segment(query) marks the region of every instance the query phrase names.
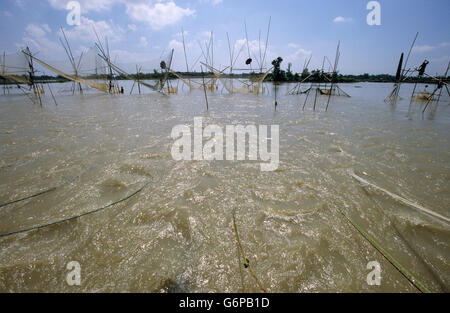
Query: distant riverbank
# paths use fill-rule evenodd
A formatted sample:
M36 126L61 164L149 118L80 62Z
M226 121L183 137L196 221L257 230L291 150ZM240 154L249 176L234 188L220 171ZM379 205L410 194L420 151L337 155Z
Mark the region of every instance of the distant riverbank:
M351 75L346 75L338 74L336 77L336 82L341 83L375 82L378 83L395 83L395 76L387 74L381 74L373 75L369 74ZM312 75L308 73L298 74L298 73L291 75L287 74L277 83L285 83L300 82L304 80L305 83L310 83L329 82L320 77L320 73L317 72ZM60 76L50 76L44 75L42 76L35 76L34 81L38 83L64 83L70 81L65 78ZM215 78L214 73L188 72L177 72L177 75L187 79L192 79L205 77L207 79ZM256 78L262 74L256 73L244 73L240 74L223 74L221 78L246 79L258 79ZM162 74L158 73L148 73L146 74L139 74L139 78L134 74L130 75L130 78L142 80L158 80L162 78ZM406 83L423 83L427 84L436 83L436 81L428 77L411 77L404 81ZM16 83L6 80L0 77L0 85L8 84L15 85ZM114 80L129 80L131 79L122 75L114 76ZM264 81L268 82L274 82L272 74L269 74ZM89 79L100 79L107 80L111 78L107 77L89 77ZM178 78L173 74L169 74L168 79L174 80ZM446 81L449 81L448 76ZM305 80L309 76L309 78Z

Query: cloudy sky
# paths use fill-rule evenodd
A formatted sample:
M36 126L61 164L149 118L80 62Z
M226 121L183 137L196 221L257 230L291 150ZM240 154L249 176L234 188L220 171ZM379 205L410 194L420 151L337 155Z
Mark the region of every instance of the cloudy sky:
M263 52L269 16L272 20L267 55L268 62L279 56L284 57L283 68L291 61L294 71L301 71L305 60L312 54L310 69L321 67L324 55L333 63L337 41L341 40L340 72L347 74L372 73L394 73L401 52L407 53L416 32L420 33L410 60L410 65L419 65L426 57L430 62L428 72L435 74L444 72L450 59L450 0L379 0L381 7L381 26L369 26L366 21L368 0L281 0L275 1L255 0L79 0L81 11L80 26L67 25L67 0L0 0L0 52L12 53L27 45L42 59L51 62L65 60L65 51L59 43L61 26L65 29L75 55L94 45L95 35L92 30L94 26L99 35L108 37L112 58L119 63L127 66L142 64L158 58L165 52L175 49L174 69L182 70L186 69L181 34L184 29L188 61L191 68L201 53L201 48L209 38L210 32L214 31L214 62L216 67L229 66L227 31L237 53L245 42L244 20L247 25L251 53L256 63L259 58L260 45ZM246 44L238 63L242 63L248 55ZM261 45L259 40L261 30Z

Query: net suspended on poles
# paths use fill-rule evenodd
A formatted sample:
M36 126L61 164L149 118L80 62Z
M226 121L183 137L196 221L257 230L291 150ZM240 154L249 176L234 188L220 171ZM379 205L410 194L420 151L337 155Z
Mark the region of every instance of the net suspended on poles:
M119 74L124 76L128 79L132 80L138 83L139 84L149 88L153 90L158 90L158 83L153 85L149 84L137 79L138 78L134 78L124 70L118 67L117 65L113 64L105 57L104 59L107 64L115 71Z
M31 84L28 76L29 74L29 68L28 61L25 54L21 52L18 52L13 54L5 54L5 53L0 56L0 75L5 79L15 83L21 84L25 84L29 85Z
M151 66L154 73L160 73L159 78L159 89L167 93L177 93L177 88L172 87L169 80L169 74L171 73L173 64L173 57L174 51L173 49L168 52L163 52L159 59L148 62L146 66ZM166 84L166 82L168 87L164 88Z
M55 67L31 55L24 51L23 53L31 58L39 64L50 71L71 81L77 82L91 87L103 92L109 92L109 87L104 80L106 76L106 68L96 56L95 58L95 49L90 49L83 57L79 59L78 64L78 75L70 74L74 69L70 70L71 65L67 63L67 69L62 70ZM64 66L59 67L63 68Z
M82 55L79 62L77 66L77 71L79 76L92 80L98 80L104 83L107 77L107 65L104 61L98 54L98 50L95 48L90 48Z

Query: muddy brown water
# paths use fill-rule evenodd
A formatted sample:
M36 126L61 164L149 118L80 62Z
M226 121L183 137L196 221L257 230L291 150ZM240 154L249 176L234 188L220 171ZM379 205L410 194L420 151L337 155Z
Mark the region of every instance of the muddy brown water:
M418 291L337 212L341 208L432 291L450 291L450 229L448 224L405 205L372 188L363 186L348 174L352 171L378 186L445 216L450 217L450 108L448 96L422 114L423 103L409 103L411 85L403 85L401 95L404 99L393 105L382 101L392 88L392 84L357 83L340 86L353 97L332 97L328 112L324 111L327 97L319 96L316 113L312 109L312 96L302 112L305 95L283 96L292 85L280 85L277 111L271 95L208 94L210 111L206 112L203 91L184 92L166 97L156 93L111 96L90 92L80 95L67 92L70 84L52 84L58 106L45 94L43 107L31 103L27 97L13 92L0 96L0 204L21 198L55 186L59 187L45 194L0 208L0 234L51 222L93 210L124 198L149 182L142 192L124 202L88 216L38 230L0 238L0 292L260 292L257 284L240 262L233 225L232 208L237 207L237 220L244 249L255 273L270 292L415 292ZM193 125L193 117L203 117L205 125L280 125L280 165L275 172L261 172L258 161L174 161L170 153L173 141L170 136L172 128L179 124ZM69 286L66 280L69 261L77 261L81 267L81 286ZM381 286L367 285L367 263L378 261L381 267ZM130 83L124 82L126 93L131 87Z

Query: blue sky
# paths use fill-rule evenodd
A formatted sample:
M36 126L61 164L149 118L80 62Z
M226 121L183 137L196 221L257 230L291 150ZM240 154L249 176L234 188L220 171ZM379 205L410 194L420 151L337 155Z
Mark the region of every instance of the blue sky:
M267 25L270 15L272 19L267 56L267 62L278 56L284 57L283 68L291 61L294 71L300 71L306 58L312 53L311 69L320 68L325 55L333 62L338 39L341 43L340 72L346 74L373 73L394 73L401 52L407 53L415 34L419 31L419 36L410 59L410 66L418 66L426 57L430 62L428 73L435 74L444 72L450 59L450 0L379 0L381 7L381 26L369 26L366 22L368 0L316 0L312 1L292 0L267 1L263 0L100 0L79 0L81 7L81 25L72 27L66 23L66 17L69 12L66 8L68 0L1 0L0 5L0 51L15 52L20 47L27 45L43 59L49 62L65 60L65 53L58 40L60 26L65 29L75 54L93 46L95 38L91 28L94 24L99 34L108 36L112 58L127 68L134 68L134 64L142 64L160 57L163 52L175 48L174 69L185 70L185 65L181 35L181 28L185 31L188 60L191 66L201 53L199 45L209 39L209 32L214 31L214 56L216 68L230 65L226 32L239 51L239 45L245 44L244 20L246 21L252 56L256 59L259 54L259 30L264 44ZM238 62L242 65L248 55L246 45Z

